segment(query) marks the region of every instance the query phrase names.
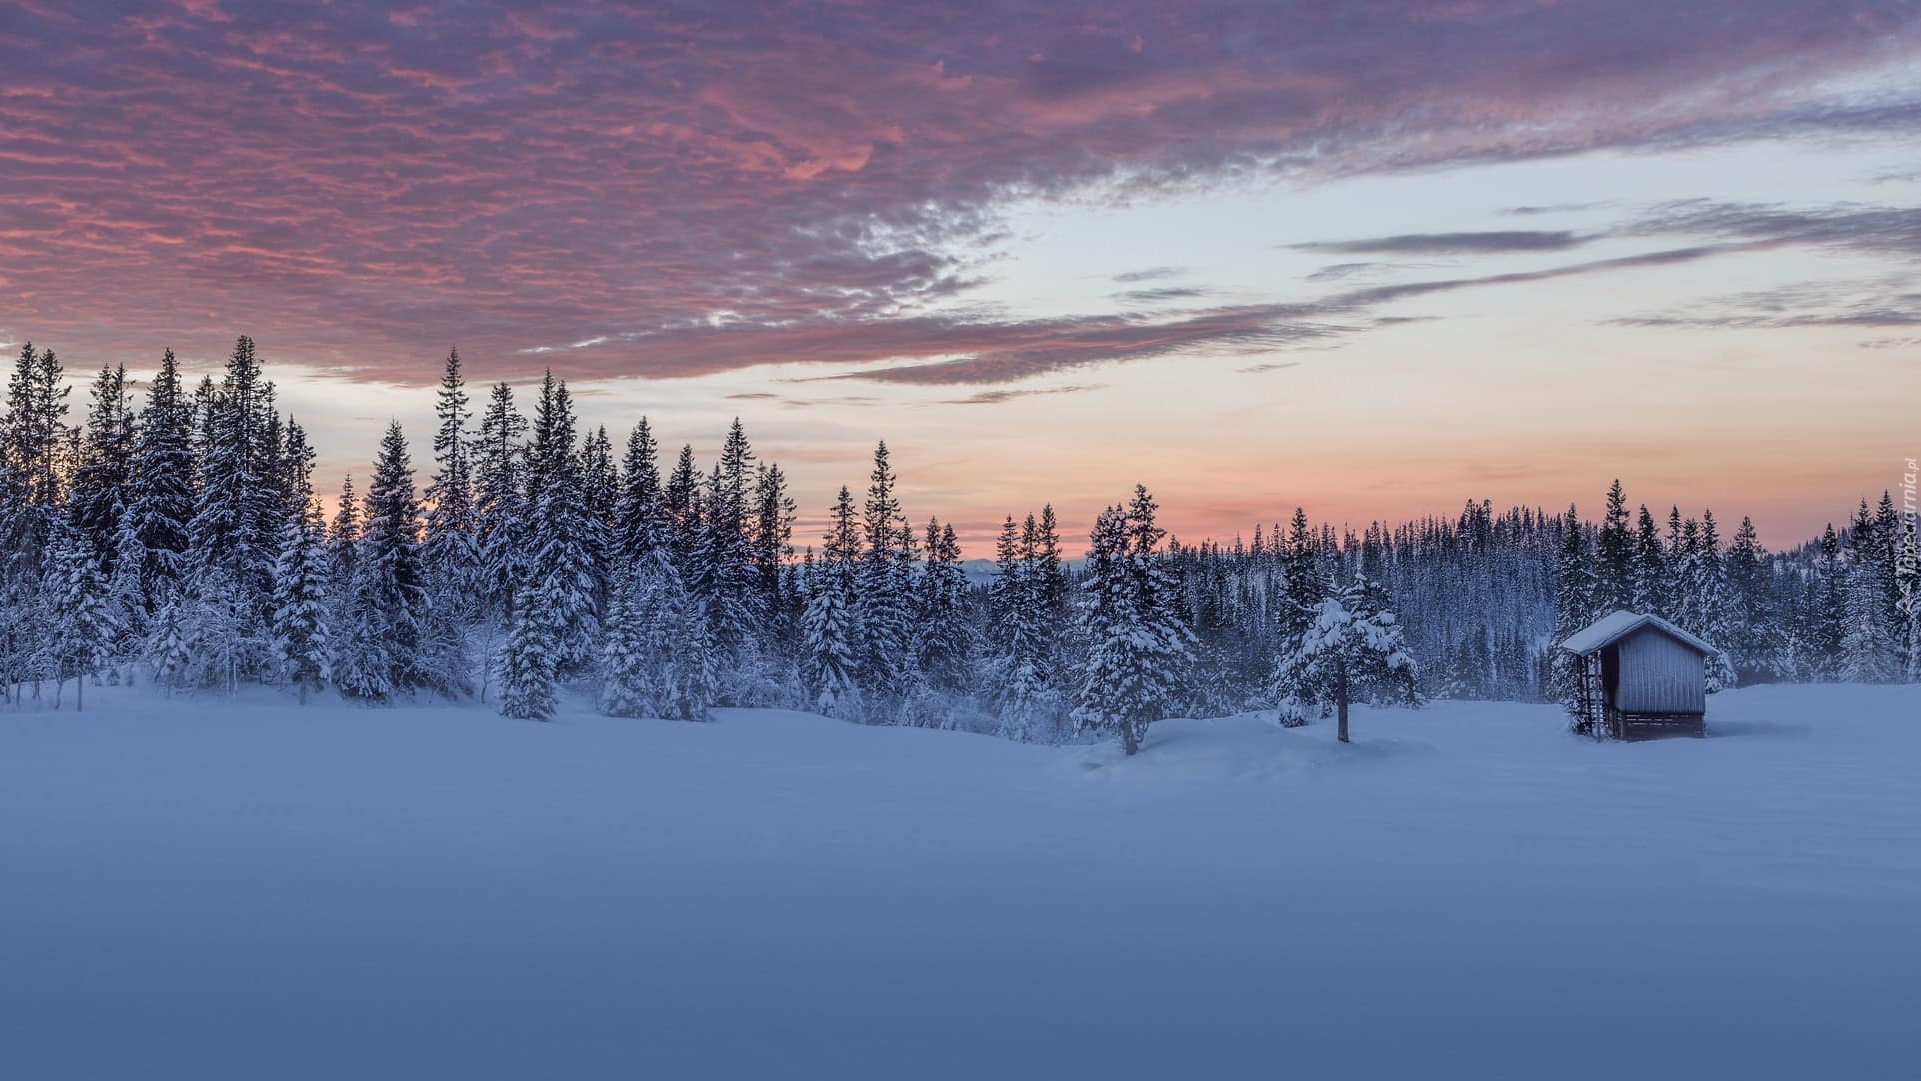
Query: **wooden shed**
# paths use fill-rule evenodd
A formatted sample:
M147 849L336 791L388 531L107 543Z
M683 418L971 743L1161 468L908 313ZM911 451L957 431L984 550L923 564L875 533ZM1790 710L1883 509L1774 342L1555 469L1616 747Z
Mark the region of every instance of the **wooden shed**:
M1577 713L1585 729L1599 736L1633 739L1664 735L1704 736L1707 659L1718 651L1711 644L1657 616L1620 610L1601 618L1559 644L1570 656L1578 677Z

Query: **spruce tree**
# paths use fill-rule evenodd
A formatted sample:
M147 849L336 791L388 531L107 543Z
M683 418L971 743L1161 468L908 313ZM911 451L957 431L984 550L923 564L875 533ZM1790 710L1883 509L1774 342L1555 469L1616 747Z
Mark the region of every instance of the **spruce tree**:
M512 387L503 382L493 385L474 449L476 599L485 612L502 615L511 611L512 599L523 576L526 511L525 487L526 473L521 443L528 424L514 406Z
M1749 682L1780 675L1783 637L1765 550L1761 547L1752 519L1744 516L1724 560L1728 599L1725 642L1716 643L1730 655L1737 678Z
M471 419L458 348L450 349L437 395L436 406L437 425L433 441L435 473L424 494L427 502L423 555L437 607L452 612L467 613L479 584L479 553L474 491L473 442L468 430Z
M1629 516L1621 483L1617 478L1607 492L1605 516L1596 538L1596 608L1602 612L1631 609L1635 599L1634 540L1629 527Z
M1101 514L1090 536L1088 596L1082 617L1090 649L1073 718L1082 729L1118 733L1128 756L1138 752L1150 724L1168 714L1193 662L1194 640L1190 629L1179 619L1174 588L1155 551L1164 534L1155 521L1157 508L1144 486L1139 486L1128 507L1112 506Z
M127 509L122 521L122 549L139 560L140 600L147 615L157 611L175 595L185 571L185 557L189 544L188 526L194 513L193 465L193 420L190 402L184 394L174 354L170 348L164 352L137 426L137 436L129 467Z
M1892 540L1883 536L1883 525L1871 514L1864 498L1848 531L1839 678L1851 682L1879 683L1896 681L1904 674L1905 642L1897 636L1887 601L1893 592Z
M912 629L909 625L908 566L904 540L909 534L896 491L898 480L892 470L885 442L877 444L863 516L863 546L856 591L862 635L860 667L867 680L863 687L871 708L886 710L898 702L913 679Z
M1600 614L1595 607L1595 579L1585 529L1574 505L1570 504L1561 522L1561 545L1554 578L1554 624L1549 648L1551 669L1547 687L1549 698L1562 704L1575 719L1578 731L1588 734L1581 724L1580 687L1573 660L1559 649L1560 644L1593 621Z
M1416 666L1405 645L1402 628L1393 612L1385 608L1385 595L1378 585L1359 572L1348 584L1327 590L1328 595L1317 605L1307 629L1279 661L1273 681L1282 725L1291 727L1304 724L1317 709L1331 708L1337 719L1337 741L1349 742L1348 707L1355 701L1419 703Z
M950 523L944 526L930 517L925 534L926 561L917 584L913 616L916 639L917 669L930 685L947 694L958 694L966 688L970 675L967 662L974 646L966 612L968 591L957 534Z
M397 420L384 434L366 498L364 531L356 545L355 574L348 586L351 599L350 617L338 648L334 677L344 694L372 701L385 701L429 684L431 677L421 652L430 603L418 538L420 517L407 443Z
M507 640L498 661L500 690L499 710L505 717L549 721L556 710L557 683L556 660L561 633L554 607L544 592L545 577L528 570L516 586L511 605L512 617Z
M620 492L615 507L614 543L622 566L632 567L653 556L665 543L665 522L657 457L658 449L647 419L643 417L632 431L627 441L623 463Z
M1658 528L1652 515L1646 505L1642 504L1639 509L1635 540L1633 570L1633 600L1630 608L1637 612L1664 616L1669 615L1667 601L1668 570Z
M120 548L119 537L121 520L130 496L129 470L134 448L134 416L127 393L124 367L102 368L93 382L79 461L72 475L67 501L69 523L89 546L95 564L110 576Z
M303 705L310 693L324 686L332 676L332 637L328 613L331 564L324 545L325 525L318 502L313 498L311 480L311 453L304 451L304 438L298 426L290 423L287 440L294 465L293 493L302 509L284 517L275 571L271 631L284 677L294 686Z
M89 540L81 533L61 523L54 530L53 550L49 562L46 595L50 598L52 674L57 683L73 677L76 684L76 709L83 707L85 682L108 663L119 623L108 598L106 579L94 557Z

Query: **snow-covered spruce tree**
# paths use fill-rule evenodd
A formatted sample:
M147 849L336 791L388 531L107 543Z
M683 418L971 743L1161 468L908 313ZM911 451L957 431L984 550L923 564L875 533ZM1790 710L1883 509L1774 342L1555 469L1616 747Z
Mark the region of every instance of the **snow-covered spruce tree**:
M609 614L603 647L601 709L607 715L688 720L706 720L717 693L719 653L712 637L708 618L687 591L663 548L633 567L616 592Z
M650 565L630 565L611 595L605 621L601 662L600 712L615 717L658 717L662 698L659 659L653 652L648 631L652 613L650 609Z
M727 660L729 671L750 680L758 660L760 631L767 619L750 550L749 488L752 451L737 417L723 445L721 457L707 478L690 563L685 573L688 589L707 611L715 646ZM741 686L727 697L737 699Z
M604 426L599 426L583 441L576 465L580 486L581 515L586 549L593 568L596 611L604 611L614 587L614 569L617 559L614 535L615 511L620 489L618 469L613 457L611 441Z
M304 431L290 419L286 431L287 488L291 507L284 510L274 576L270 630L283 677L294 686L303 705L310 693L324 686L332 676L332 641L329 614L332 562L325 548L325 521L312 487L313 452L306 443Z
M526 476L521 444L528 423L514 406L512 388L504 382L493 385L473 451L475 490L474 516L476 576L474 591L478 606L488 619L504 619L511 611L513 597L523 574L526 512L524 487Z
M1636 531L1633 569L1632 610L1667 617L1669 613L1667 592L1668 573L1665 556L1656 522L1646 505L1642 504L1639 509Z
M1896 557L1898 606L1904 638L1905 653L1903 671L1904 682L1914 683L1921 682L1921 539L1917 538L1916 519L1911 515L1906 515L1899 526Z
M1317 604L1308 626L1289 655L1283 657L1274 678L1284 720L1303 724L1308 713L1322 703L1332 706L1337 718L1337 740L1349 742L1348 709L1353 700L1390 700L1418 704L1417 669L1405 646L1402 629L1394 613L1381 607L1383 595L1363 574L1359 575Z
M777 463L761 463L757 468L753 496L749 548L759 606L765 613L767 632L762 637L762 648L783 656L791 653L798 625L798 597L790 593L788 572L794 549L792 542L796 505L787 492L785 475Z
M864 678L863 691L874 720L889 722L897 719L896 709L914 680L913 635L910 619L911 530L907 528L896 491L898 480L892 469L885 441L877 444L863 519L863 544L855 589L861 629L859 665Z
M1595 609L1602 613L1632 608L1635 592L1634 563L1634 540L1629 525L1629 517L1624 492L1620 482L1617 478L1607 492L1604 519L1596 535L1595 584Z
M1138 752L1150 724L1168 714L1193 663L1194 635L1180 618L1176 589L1155 552L1164 532L1155 523L1156 506L1144 485L1138 487L1128 507L1112 506L1099 517L1089 540L1087 594L1082 617L1090 648L1074 718L1080 729L1118 733L1128 756Z
M1734 686L1736 677L1725 647L1731 636L1729 625L1731 603L1716 523L1709 509L1699 522L1689 518L1683 527L1682 593L1678 610L1682 627L1714 645L1718 651L1706 660L1707 688L1710 694Z
M286 518L275 573L273 600L272 633L283 676L294 686L303 705L310 693L324 686L331 677L331 632L328 619L329 561L323 544L323 531L318 504L312 504L306 512Z
M961 562L960 544L951 523L944 526L930 517L925 536L927 558L916 589L913 624L916 631L917 669L934 689L953 696L964 692L970 680L969 658L973 650L973 634L967 616L968 588Z
M250 337L238 338L219 391L211 401L205 423L206 443L195 515L189 526L190 547L196 574L216 570L237 589L236 613L250 632L264 611L273 555L261 549L262 521L270 512L269 487L260 468L265 454L266 388Z
M811 566L805 582L807 598L802 620L801 667L810 707L823 715L852 720L862 719L860 667L860 626L855 594L861 539L857 516L849 489L841 487L820 561Z
M76 711L84 706L84 683L108 664L119 623L108 596L106 580L94 558L87 536L63 524L56 527L45 592L50 601L51 671L57 686L67 678L76 680Z
M681 617L676 627L662 619L661 626L674 636L675 646L665 685L666 692L661 715L668 719L698 721L709 719L709 710L721 695L721 663L726 654L714 633L715 620L698 601L683 592L676 603L663 603L660 608L661 617L677 611Z
M1782 672L1783 632L1775 601L1766 551L1760 545L1752 519L1744 516L1724 561L1728 598L1724 641L1715 643L1730 655L1737 678L1746 683L1775 677Z
M698 542L702 516L700 502L701 476L696 466L691 445L684 444L679 452L675 466L663 488L661 504L667 527L670 555L685 578L689 578Z
M424 494L427 502L425 538L422 553L436 610L460 618L471 618L478 586L479 560L474 501L473 448L467 427L471 419L458 350L452 347L447 358L436 401L437 425L433 441L435 473Z
M543 595L545 577L525 572L512 597L512 617L506 642L498 660L499 710L504 716L520 719L551 720L556 706L557 658L560 636L554 608Z
M851 573L845 566L825 561L816 565L807 583L808 597L802 624L802 673L810 698L810 708L825 716L846 719L861 719L862 709L854 642L856 638Z
M124 367L103 367L93 382L78 464L73 470L67 495L68 522L90 547L95 564L110 577L119 551L120 524L129 497L128 480L134 445L134 415L127 392Z
M538 575L540 599L556 638L555 670L562 674L582 672L598 659L600 626L597 599L601 592L591 547L593 532L581 496L581 481L574 447L575 420L567 387L548 373L544 379L527 457L527 525L525 533L528 575Z
M1905 672L1905 634L1898 637L1889 600L1895 593L1892 537L1870 511L1864 498L1848 531L1840 665L1839 678L1849 682L1883 683L1897 681Z
M1324 596L1324 579L1319 569L1315 541L1303 508L1296 507L1283 546L1283 592L1277 607L1277 631L1282 640L1296 639L1305 630L1311 618L1310 614Z
M1554 579L1554 622L1549 645L1551 666L1547 687L1549 697L1562 705L1569 713L1573 727L1582 734L1590 734L1581 710L1580 687L1574 659L1559 649L1559 644L1597 618L1592 562L1585 528L1574 505L1570 504L1561 521L1560 546Z
M632 567L664 547L665 543L657 444L646 417L642 417L630 434L626 445L621 474L621 485L614 512L614 544L620 567Z
M62 492L57 460L71 437L65 423L67 387L61 382L60 364L51 350L36 351L30 342L23 346L8 382L5 413L0 414L0 695L11 695L16 684L30 683L37 697L40 680L47 678L47 649L52 606L44 591L54 536L60 524Z
M351 600L334 667L334 680L344 694L371 701L384 701L441 682L425 665L421 647L429 608L425 571L418 546L419 512L406 440L398 421L392 422L383 437L365 502L366 522L356 547L355 574L346 587Z
M987 696L998 716L1000 735L1021 742L1033 737L1046 712L1047 677L1038 583L1034 580L1035 562L1023 552L1022 536L1011 514L1006 518L996 544L996 576L988 591L987 660Z

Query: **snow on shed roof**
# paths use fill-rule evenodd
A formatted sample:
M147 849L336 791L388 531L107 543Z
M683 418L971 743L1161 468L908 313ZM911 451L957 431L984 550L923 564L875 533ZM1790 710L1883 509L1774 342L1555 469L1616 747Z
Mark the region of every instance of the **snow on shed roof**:
M1560 648L1578 654L1587 654L1604 647L1645 625L1652 625L1672 637L1706 654L1717 653L1716 648L1702 639L1655 615L1618 610L1595 621L1560 643Z

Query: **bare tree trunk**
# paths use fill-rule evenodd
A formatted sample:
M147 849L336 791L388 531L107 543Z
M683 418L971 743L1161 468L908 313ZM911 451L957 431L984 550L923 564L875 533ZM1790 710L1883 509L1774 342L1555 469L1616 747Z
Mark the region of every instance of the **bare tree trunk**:
M1343 664L1336 675L1337 733L1338 742L1346 743L1350 742L1348 725L1349 693L1346 669Z

